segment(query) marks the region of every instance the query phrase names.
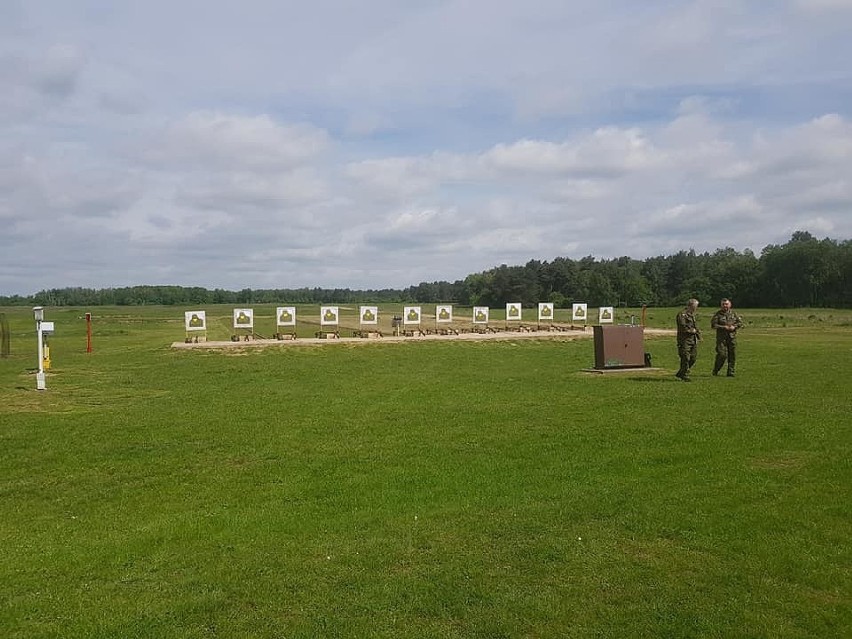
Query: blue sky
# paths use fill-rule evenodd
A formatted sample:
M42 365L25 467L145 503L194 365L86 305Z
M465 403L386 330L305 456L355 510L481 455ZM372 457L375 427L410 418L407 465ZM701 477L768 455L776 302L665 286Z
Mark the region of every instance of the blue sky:
M29 294L44 288L175 284L238 289L312 286L364 288L402 287L424 281L457 279L495 265L558 257L648 257L682 250L753 249L784 242L798 229L837 239L852 239L852 38L852 0L628 2L457 0L320 2L150 0L143 3L71 0L0 0L0 294Z

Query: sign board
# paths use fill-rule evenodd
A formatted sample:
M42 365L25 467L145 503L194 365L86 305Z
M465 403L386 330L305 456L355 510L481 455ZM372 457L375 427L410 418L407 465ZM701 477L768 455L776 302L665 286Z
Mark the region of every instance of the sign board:
M540 321L544 320L545 321L553 320L554 314L554 303L538 303L538 320Z
M506 303L506 321L518 321L522 319L522 307L521 303Z
M585 323L587 320L587 303L574 303L572 306L572 320Z
M407 325L415 325L420 324L421 318L421 306L404 306L403 323Z
M453 320L453 309L452 305L437 305L435 313L436 322L441 323L451 323Z
M612 324L614 320L614 307L599 307L599 324Z
M339 322L339 310L338 306L320 306L320 323L322 326L333 325L337 325Z
M233 309L233 328L237 329L242 328L249 329L253 328L253 309Z
M296 322L296 308L291 306L287 307L277 307L276 312L276 320L277 326L295 326Z
M482 306L473 306L473 324L487 324L489 316L489 308Z
M206 313L202 310L197 311L185 311L185 327L186 331L206 331Z
M361 306L359 311L360 323L366 325L374 325L378 324L378 307L374 306Z

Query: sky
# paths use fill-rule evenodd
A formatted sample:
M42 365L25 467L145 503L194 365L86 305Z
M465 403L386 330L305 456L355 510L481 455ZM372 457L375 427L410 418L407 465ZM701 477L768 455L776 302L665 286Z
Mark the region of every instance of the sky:
M797 229L842 241L852 235L852 0L667 1L605 0L314 0L308 3L285 0L0 0L0 295L28 295L47 288L176 285L215 288L402 288L425 281L454 281L495 266L566 257L646 257L729 247L758 254L767 244L784 244Z

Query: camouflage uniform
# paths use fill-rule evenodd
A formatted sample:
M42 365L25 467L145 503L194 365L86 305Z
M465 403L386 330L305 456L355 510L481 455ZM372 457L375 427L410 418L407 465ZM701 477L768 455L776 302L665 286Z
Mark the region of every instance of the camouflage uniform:
M716 330L716 356L712 375L717 375L727 360L727 375L732 377L735 373L736 355L736 338L737 330L742 327L742 319L734 311L730 309L719 309L711 319L711 328ZM725 326L733 326L735 330L731 331L727 330Z
M695 363L697 359L698 349L698 343L701 339L699 330L696 325L694 312L691 308L687 307L676 316L677 330L677 342L678 352L680 359L680 367L675 376L685 380L689 379L689 370Z

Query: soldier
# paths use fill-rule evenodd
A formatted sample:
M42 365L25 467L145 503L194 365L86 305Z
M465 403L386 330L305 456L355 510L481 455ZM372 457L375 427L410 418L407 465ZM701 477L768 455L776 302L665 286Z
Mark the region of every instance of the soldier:
M742 327L742 320L736 313L731 310L732 305L729 299L723 298L720 304L720 308L713 316L711 320L711 328L716 330L716 354L713 372L714 376L718 375L727 359L727 377L735 377L736 349L736 338L737 330Z
M692 298L688 302L686 307L676 316L677 330L677 343L680 360L680 367L675 376L686 382L691 381L689 377L689 370L695 363L697 359L698 343L701 339L700 332L696 325L694 314L699 305L699 300Z

